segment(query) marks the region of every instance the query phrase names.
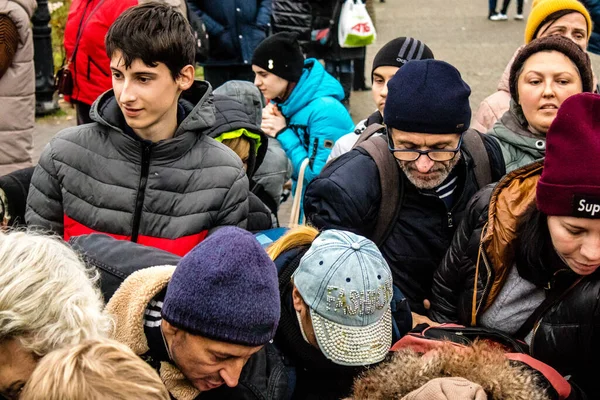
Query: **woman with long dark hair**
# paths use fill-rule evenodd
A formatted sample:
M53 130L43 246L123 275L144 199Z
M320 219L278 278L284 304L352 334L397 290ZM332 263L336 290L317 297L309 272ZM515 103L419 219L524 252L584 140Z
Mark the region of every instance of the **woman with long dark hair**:
M456 233L452 245L435 275L432 293L430 317L437 322L456 322L498 329L528 343L532 356L552 366L564 376L569 376L591 396L598 393L597 377L600 372L597 361L600 356L600 219L600 177L597 160L600 149L600 95L582 93L565 100L547 134L546 158L513 171L495 186L480 191L471 202L468 215Z

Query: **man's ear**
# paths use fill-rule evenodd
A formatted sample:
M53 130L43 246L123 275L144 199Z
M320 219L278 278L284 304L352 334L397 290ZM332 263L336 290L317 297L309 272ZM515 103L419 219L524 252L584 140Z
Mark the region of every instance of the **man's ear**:
M172 325L167 321L163 318L161 321L161 327L163 334L170 336L170 337L175 335L179 330L178 328Z
M299 312L303 310L306 306L306 304L297 288L293 286L292 294L293 304L294 309Z
M194 65L189 64L182 68L179 75L176 80L181 91L184 91L190 88L194 82L195 72Z

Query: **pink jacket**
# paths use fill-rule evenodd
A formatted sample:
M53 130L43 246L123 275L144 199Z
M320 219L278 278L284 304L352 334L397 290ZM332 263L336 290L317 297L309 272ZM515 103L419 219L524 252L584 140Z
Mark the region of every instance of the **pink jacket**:
M482 133L487 133L509 108L511 97L509 87L509 82L510 70L516 56L524 46L520 46L516 51L506 67L498 84L497 91L483 100L480 104L473 121L470 127Z

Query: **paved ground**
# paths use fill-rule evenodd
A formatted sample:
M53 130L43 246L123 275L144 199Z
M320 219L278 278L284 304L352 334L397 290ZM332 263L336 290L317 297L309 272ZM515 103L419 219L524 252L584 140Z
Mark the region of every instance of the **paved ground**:
M436 58L447 61L457 67L464 79L472 87L471 104L474 110L485 97L495 91L499 79L507 63L515 51L523 41L525 22L511 19L515 12L513 3L509 13L510 20L503 22L492 22L487 20L487 0L388 0L384 3L375 0L376 24L378 34L377 43L368 47L366 69L369 76L372 59L381 46L391 39L401 36L413 36L425 42L432 50ZM36 123L35 146L36 156L55 133L64 128L75 124L73 113L69 111L69 116L60 118L46 118ZM351 99L351 113L356 122L375 109L369 92L354 92ZM289 214L289 202L281 207L280 222L287 222ZM596 74L600 76L600 57L592 55L592 61ZM527 17L531 2L526 0L525 15Z

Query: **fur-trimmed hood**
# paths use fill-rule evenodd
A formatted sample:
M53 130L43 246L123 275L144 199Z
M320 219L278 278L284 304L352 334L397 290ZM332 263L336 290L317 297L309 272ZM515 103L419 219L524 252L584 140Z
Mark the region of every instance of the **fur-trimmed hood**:
M106 311L113 317L115 327L112 338L130 347L136 355L142 355L150 350L144 332L143 324L144 314L149 302L166 287L176 267L167 265L147 268L135 272L126 279L112 297L106 307ZM169 393L177 400L193 400L200 394L174 365L162 361L159 374Z
M538 378L529 370L519 367L511 366L510 361L504 357L502 352L483 343L476 343L472 346L464 349L449 345L429 352L425 355L421 355L410 349L404 349L395 353L389 361L374 368L364 374L355 381L353 394L355 399L400 399L434 379L446 377L461 377L481 386L486 393L489 400L548 400L549 398L538 382Z

